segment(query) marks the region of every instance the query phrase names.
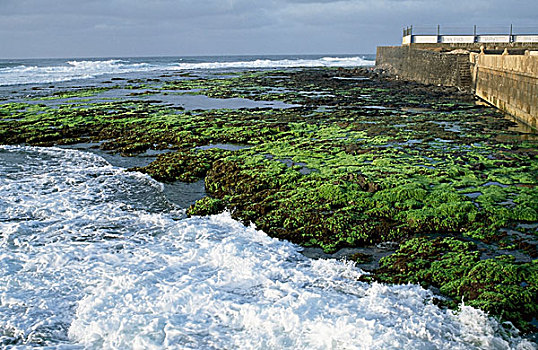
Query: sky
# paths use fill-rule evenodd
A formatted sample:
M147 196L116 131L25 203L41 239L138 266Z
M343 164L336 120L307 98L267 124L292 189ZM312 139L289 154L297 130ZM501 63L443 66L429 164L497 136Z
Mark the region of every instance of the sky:
M306 54L360 54L375 53L376 46L401 44L402 27L408 26L436 28L438 23L445 30L466 27L471 34L474 25L490 31L514 25L514 30L538 32L538 0L296 0L0 0L0 58L91 57L229 55Z

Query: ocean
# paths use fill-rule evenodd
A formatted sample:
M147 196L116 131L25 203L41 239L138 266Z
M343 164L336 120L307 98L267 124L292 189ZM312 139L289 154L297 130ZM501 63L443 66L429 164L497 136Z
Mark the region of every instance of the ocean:
M339 55L335 56L319 55L273 56L213 56L191 57L158 57L124 58L74 59L26 59L0 60L0 85L38 84L77 80L83 80L129 73L149 73L184 70L193 71L212 71L253 69L308 67L348 67L373 65L375 61L375 55Z
M302 247L270 237L263 232L235 221L228 212L206 217L186 217L185 209L200 193L196 186L182 188L182 198L172 198L170 188L141 173L125 171L131 165L103 152L55 147L5 146L0 146L0 347L7 349L425 349L532 349L533 345L526 340L506 333L496 321L480 310L462 304L458 312L440 308L433 303L433 292L416 285L385 285L358 281L365 272L349 261L329 259L311 259L301 254ZM153 58L21 60L0 60L0 97L5 100L30 93L33 87L47 85L91 84L95 86L112 77L153 77L168 71L193 71L208 75L240 70L309 67L362 66L374 64L372 55L349 56Z

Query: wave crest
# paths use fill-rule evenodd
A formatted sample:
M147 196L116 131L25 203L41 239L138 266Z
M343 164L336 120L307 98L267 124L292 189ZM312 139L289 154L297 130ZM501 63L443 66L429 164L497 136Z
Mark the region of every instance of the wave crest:
M109 74L118 74L149 71L188 70L248 69L282 68L317 67L344 67L367 66L372 65L376 62L357 57L324 57L317 59L291 58L287 59L276 59L256 58L226 62L215 60L211 62L185 62L185 59L179 58L174 62L166 63L159 62L151 63L151 61L134 63L123 59L97 60L70 60L58 65L43 66L31 65L19 65L11 67L0 68L0 85L36 84L43 83L49 83L82 79L86 79Z

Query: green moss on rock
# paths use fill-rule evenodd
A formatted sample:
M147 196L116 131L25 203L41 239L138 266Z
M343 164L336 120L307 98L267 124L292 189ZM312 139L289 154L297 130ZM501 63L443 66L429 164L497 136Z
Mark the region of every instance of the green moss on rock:
M196 203L190 206L187 211L187 215L191 216L194 215L199 215L201 216L217 214L221 212L225 209L225 204L222 200L214 198L208 197L204 197L196 202Z
M425 286L436 286L441 292L457 301L463 300L465 304L477 307L488 312L503 321L511 321L521 329L530 329L529 323L538 312L538 260L528 263L516 263L513 256L500 256L490 259L480 260L480 253L477 249L475 244L450 237L442 238L433 238L419 237L404 242L395 254L384 258L380 261L380 269L375 273L378 280L391 283L419 283Z

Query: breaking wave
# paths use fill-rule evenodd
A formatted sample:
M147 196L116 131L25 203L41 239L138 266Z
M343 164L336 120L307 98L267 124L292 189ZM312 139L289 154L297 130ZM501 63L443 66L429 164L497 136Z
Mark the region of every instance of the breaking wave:
M187 70L202 69L217 69L240 68L287 68L310 67L344 67L367 66L373 65L375 62L366 60L360 57L350 57L346 58L330 57L325 57L318 59L285 59L281 60L259 59L248 61L220 62L190 63L182 63L175 66L174 69L183 69Z
M0 85L36 84L43 83L50 83L82 79L88 79L104 75L163 70L199 70L265 68L319 67L342 67L365 66L374 65L373 61L366 60L360 57L324 57L317 59L281 59L277 60L267 59L239 59L235 61L222 61L200 62L200 58L188 63L189 59L171 59L167 62L149 59L145 62L132 62L128 59L66 61L50 65L31 65L23 64L15 66L11 65L0 69Z
M432 293L416 285L391 286L375 283L369 284L358 281L362 271L349 262L330 260L311 260L300 254L300 246L268 237L262 232L233 220L228 213L206 217L185 218L183 212L167 201L162 185L144 175L112 166L99 156L79 151L51 148L0 146L0 346L23 349L38 346L75 349L397 349L533 349L528 341L503 335L498 324L481 311L464 305L458 313L438 308L432 301Z
M131 64L125 61L119 60L107 60L105 61L68 61L61 65L43 66L32 65L34 66L21 65L13 67L0 68L0 85L11 85L36 83L49 83L73 80L82 79L87 79L106 74L119 74L138 71L149 71L155 68L146 63L139 63Z

